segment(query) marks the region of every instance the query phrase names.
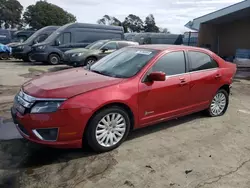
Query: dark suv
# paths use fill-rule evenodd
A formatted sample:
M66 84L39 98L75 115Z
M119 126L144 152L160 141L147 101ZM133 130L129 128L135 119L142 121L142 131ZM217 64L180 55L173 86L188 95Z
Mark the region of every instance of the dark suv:
M109 54L118 49L128 46L139 45L137 42L126 41L112 40L100 40L91 44L84 48L80 48L71 50L65 52L63 60L67 65L76 67L77 66L82 66L91 65L95 63L96 61Z

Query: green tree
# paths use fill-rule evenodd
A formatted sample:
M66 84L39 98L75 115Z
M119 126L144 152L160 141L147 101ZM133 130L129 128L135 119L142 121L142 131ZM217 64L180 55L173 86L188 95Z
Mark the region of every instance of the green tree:
M0 0L0 26L4 25L3 26L7 29L8 28L17 28L21 21L21 15L23 10L23 6L18 2L20 1L14 0Z
M125 32L139 32L143 31L143 22L140 17L132 14L131 14L127 16L122 24L124 28Z
M108 15L104 15L103 18L99 19L97 22L98 24L109 25L122 26L122 24L120 20L119 20L115 17L110 16Z
M156 26L155 19L153 15L154 14L151 14L147 16L145 20L144 31L147 32L159 32L159 28Z
M27 7L26 11L24 12L23 19L24 23L28 25L34 29L39 29L46 26L53 25L57 25L59 26L64 25L68 23L74 22L76 21L76 17L70 13L55 5L47 2L45 1L37 1L35 5L31 5Z

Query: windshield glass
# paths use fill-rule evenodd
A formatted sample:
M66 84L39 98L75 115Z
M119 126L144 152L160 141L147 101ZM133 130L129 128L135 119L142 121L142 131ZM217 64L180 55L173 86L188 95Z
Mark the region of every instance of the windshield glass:
M107 42L105 41L99 41L95 42L91 44L90 44L84 48L89 49L99 49Z
M135 75L153 58L158 52L157 50L146 49L140 48L131 48L127 47L129 48L123 48L103 58L93 65L91 66L90 70L97 73L113 77L123 78L127 78L131 77Z

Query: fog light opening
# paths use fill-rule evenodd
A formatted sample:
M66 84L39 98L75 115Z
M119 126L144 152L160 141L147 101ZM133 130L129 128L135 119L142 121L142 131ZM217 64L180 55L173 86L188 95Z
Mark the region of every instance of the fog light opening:
M33 132L36 136L38 138L41 140L46 141L57 141L58 133L58 128L47 128L45 129L36 129L32 130Z

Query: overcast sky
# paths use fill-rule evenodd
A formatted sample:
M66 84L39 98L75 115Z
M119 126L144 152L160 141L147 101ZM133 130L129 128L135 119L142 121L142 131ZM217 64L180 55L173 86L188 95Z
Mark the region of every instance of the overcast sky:
M184 26L187 22L195 18L228 6L243 1L241 0L46 0L49 2L57 5L76 16L78 22L92 23L96 23L96 21L106 14L117 17L119 20L123 21L125 17L129 14L133 14L137 15L143 19L143 21L148 14L152 13L155 17L156 22L159 27L167 28L173 33L178 33L183 32L187 30ZM22 5L26 8L27 6L36 2L36 0L19 0Z

